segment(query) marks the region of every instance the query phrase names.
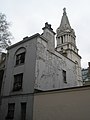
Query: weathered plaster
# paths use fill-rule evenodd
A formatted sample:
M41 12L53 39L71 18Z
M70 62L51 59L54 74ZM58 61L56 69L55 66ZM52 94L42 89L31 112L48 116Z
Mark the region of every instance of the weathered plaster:
M36 75L35 85L35 89L47 90L52 89L56 89L66 87L72 87L77 86L76 74L76 70L75 63L71 61L63 56L56 52L54 53L48 50L47 46L47 42L43 42L43 40L39 39L37 41L37 51L36 66L36 70L35 77ZM65 70L66 72L67 79L67 83L64 83L62 74L62 70Z

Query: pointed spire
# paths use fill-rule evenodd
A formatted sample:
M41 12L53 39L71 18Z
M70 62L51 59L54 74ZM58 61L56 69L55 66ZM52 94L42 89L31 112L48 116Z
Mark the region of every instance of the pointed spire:
M60 26L61 30L62 28L66 29L69 28L67 29L71 29L71 27L66 13L66 8L63 9L63 14Z
M62 32L72 32L74 35L74 31L71 27L67 16L66 9L67 8L63 8L63 14L60 25L57 29L57 36Z

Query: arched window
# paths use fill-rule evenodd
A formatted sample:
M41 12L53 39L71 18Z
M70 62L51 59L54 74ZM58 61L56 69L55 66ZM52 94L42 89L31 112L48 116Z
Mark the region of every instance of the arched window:
M19 65L24 63L25 61L25 56L26 50L23 46L22 48L20 48L16 51L15 56L15 65Z

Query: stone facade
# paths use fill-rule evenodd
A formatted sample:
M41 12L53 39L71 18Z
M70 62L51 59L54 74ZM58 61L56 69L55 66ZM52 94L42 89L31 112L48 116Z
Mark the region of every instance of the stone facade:
M76 42L76 37L75 32L71 27L67 16L66 9L65 7L63 10L63 14L60 25L57 29L57 37L56 35L57 45L56 50L60 53L62 54L76 63L77 78L78 84L81 85L82 85L81 69L81 57L78 53L79 50L77 49Z
M32 36L31 37L25 38L21 41L18 43L17 43L9 48L8 47L8 51L6 61L6 69L5 69L3 81L1 95L2 99L1 103L0 118L2 120L8 120L14 117L14 120L20 120L21 118L21 104L24 103L29 107L26 108L28 112L26 113L27 115L26 119L28 120L32 120L32 111L33 99L34 87L35 75L35 71L36 53L36 40L39 35L40 34L36 34ZM20 53L25 52L25 59L24 63L23 63L16 65L16 56L22 54ZM22 72L23 76L23 79L21 84L18 80L19 80L19 78L16 82L16 88L21 88L19 87L22 83L21 89L13 90L14 86L15 80L14 82L15 75L20 75ZM14 115L13 116L11 112L9 115L9 104L13 105L14 103L15 111ZM20 58L19 59L20 61Z
M63 56L59 53L56 51L54 51L54 52L47 49L47 41L42 40L44 39L38 38L37 41L37 50L36 67L36 76L35 85L35 89L43 90L58 89L68 87L73 87L78 86L78 83L76 73L76 64L74 62L67 58ZM63 78L62 71L65 70L66 72L66 83L64 83Z

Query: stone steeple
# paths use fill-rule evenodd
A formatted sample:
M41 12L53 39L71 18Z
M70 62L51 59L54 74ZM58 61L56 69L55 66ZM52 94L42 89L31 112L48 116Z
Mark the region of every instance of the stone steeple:
M63 9L63 14L60 25L57 29L56 37L57 43L56 51L57 51L61 54L68 58L74 62L75 62L76 71L77 77L78 85L82 85L81 69L81 57L78 53L78 50L76 44L76 38L74 30L71 28L67 15L66 10L66 8Z
M78 54L78 50L76 46L76 43L75 38L76 38L74 30L71 28L67 15L66 10L66 8L63 9L63 14L60 25L57 29L57 37L56 35L57 43L57 48L56 48L58 52L59 52L65 55L70 58L71 60L70 55L68 56L68 52L71 51L76 52L74 53Z

